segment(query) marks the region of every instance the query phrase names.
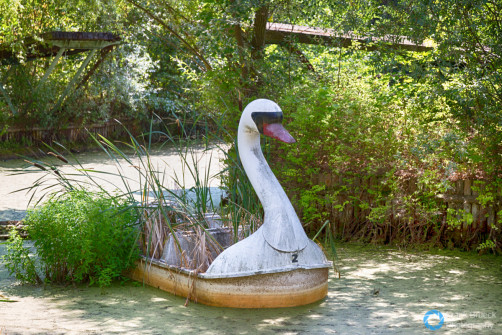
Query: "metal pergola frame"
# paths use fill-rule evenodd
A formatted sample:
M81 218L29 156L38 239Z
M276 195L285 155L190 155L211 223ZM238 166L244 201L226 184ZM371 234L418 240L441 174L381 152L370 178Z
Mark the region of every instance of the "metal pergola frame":
M52 32L41 35L41 42L34 39L28 39L25 44L33 50L27 54L27 59L31 60L44 57L54 57L54 58L42 77L35 86L33 93L37 92L47 80L55 68L63 54L74 54L84 52L89 52L87 56L75 74L68 83L52 109L53 111L59 108L75 84L98 50L114 46L121 43L121 39L119 36L109 33L71 32ZM17 110L3 85L0 79L0 92L7 103L13 115L17 115ZM14 64L18 63L14 54L6 49L0 50L0 59L6 59ZM8 78L13 67L10 68L3 79ZM99 65L99 58L95 65Z

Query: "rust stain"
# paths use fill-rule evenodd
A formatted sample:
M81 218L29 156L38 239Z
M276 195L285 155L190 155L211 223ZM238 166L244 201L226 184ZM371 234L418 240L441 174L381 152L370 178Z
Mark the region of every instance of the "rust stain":
M156 264L145 265L141 260L138 265L129 275L133 279L179 296L186 297L193 301L207 305L221 307L246 308L269 308L301 306L315 302L324 298L328 291L328 268L314 269L309 270L299 269L287 272L265 274L243 277L209 279L203 278L189 278L188 274L172 271ZM192 290L194 283L197 290Z

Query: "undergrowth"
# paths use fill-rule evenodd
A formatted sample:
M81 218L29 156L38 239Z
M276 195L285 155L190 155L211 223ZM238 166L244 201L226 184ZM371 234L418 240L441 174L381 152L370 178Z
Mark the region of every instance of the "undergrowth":
M136 243L137 231L136 227L137 215L125 202L107 194L75 189L51 198L41 206L28 212L25 222L29 236L33 240L37 256L32 255L29 247L24 246L23 240L13 231L7 245L8 252L4 259L7 269L19 279L24 282L37 284L42 282L62 284L67 283L83 283L96 284L101 287L110 285L112 280L120 277L123 271L132 266L140 253Z

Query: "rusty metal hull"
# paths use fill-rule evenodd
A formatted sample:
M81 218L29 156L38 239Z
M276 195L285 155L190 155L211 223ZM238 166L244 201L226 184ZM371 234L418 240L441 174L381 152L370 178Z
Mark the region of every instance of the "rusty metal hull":
M297 269L288 271L237 277L217 278L203 278L194 274L162 263L154 260L143 259L138 262L137 267L128 275L133 279L182 297L187 297L193 301L211 306L241 308L266 308L289 307L304 305L323 299L327 295L329 268L303 269Z

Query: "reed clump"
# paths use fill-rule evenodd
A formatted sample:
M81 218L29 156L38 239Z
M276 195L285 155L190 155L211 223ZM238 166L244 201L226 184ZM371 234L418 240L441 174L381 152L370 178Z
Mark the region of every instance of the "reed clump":
M46 158L26 159L29 164L27 168L15 171L15 173L43 172L42 176L30 187L20 190L31 194L32 199L39 198L35 205L44 210L38 212L33 211L27 220L32 227L40 227L48 222L51 213L62 218L57 223L57 228L47 233L48 239L64 240L65 252L71 253L70 245L77 245L76 249L85 250L74 241L76 226L81 227L84 220L94 233L79 241L88 245L114 245L98 238L107 232L112 235L123 236L121 244L127 252L111 257L123 260L124 266L91 265L87 258L73 255L67 257L82 265L82 269L96 268L97 272L74 269L63 261L46 267L40 277L47 281L56 283L73 282L90 282L105 286L127 267L132 266L139 255L155 259L166 258L166 245L170 245L171 251L179 260L179 266L199 272L205 271L213 260L224 248L245 237L259 227L261 221L259 213L253 214L246 209L240 196L254 194L251 186L242 184L226 189L211 186L215 179L222 179L229 175L229 169L216 174L211 174L211 165L221 163L211 157L215 147L222 152L225 160L239 164L238 158L228 153L228 146L220 139L207 137L196 139L187 136L183 139L166 132L153 130L153 121L149 132L140 137L130 136L128 142L114 142L102 136L89 135L117 168L115 172L103 171L86 166L65 146L56 142L47 148ZM160 161L152 158L151 152L166 149L175 153L177 164L181 168L172 173L168 172L169 161ZM31 236L42 257L46 249L36 229L32 228ZM92 219L79 219L79 208L87 208L97 206ZM215 238L215 227L225 232L232 238L222 241ZM105 250L98 249L88 251L98 259L106 258ZM109 226L95 224L112 212L116 219L109 218ZM9 259L10 264L25 262L26 257L18 253L18 257ZM136 177L124 172L125 168L135 168ZM185 129L180 121L181 133L192 134L192 130ZM228 200L220 207L220 199L226 193ZM230 169L242 174L242 167L237 166ZM23 242L16 240L17 246L22 248Z

